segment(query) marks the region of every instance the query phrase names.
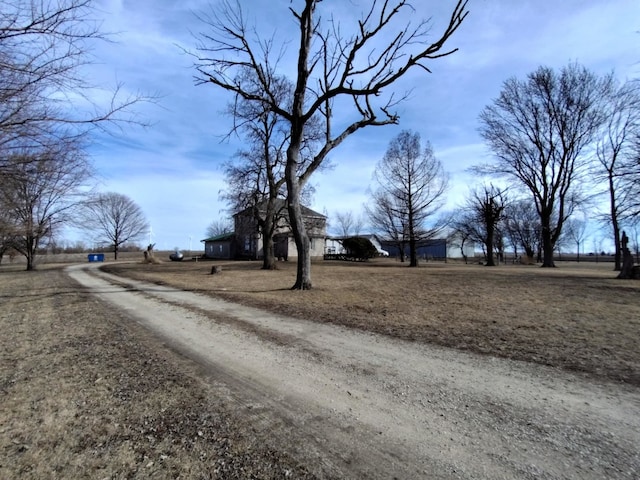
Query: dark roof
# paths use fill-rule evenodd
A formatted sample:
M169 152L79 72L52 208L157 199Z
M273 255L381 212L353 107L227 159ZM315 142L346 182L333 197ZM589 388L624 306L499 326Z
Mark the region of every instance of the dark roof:
M303 205L302 204L301 208L303 216L310 217L317 217L326 218L326 216L311 209ZM286 200L279 197L276 201L276 210L284 209L286 213ZM253 207L249 207L233 215L234 216L246 214L250 213ZM268 202L264 201L259 204L260 210L264 210L264 206Z
M225 233L212 237L201 240L201 242L207 242L226 241L231 239L235 236L235 232L227 232L229 233Z

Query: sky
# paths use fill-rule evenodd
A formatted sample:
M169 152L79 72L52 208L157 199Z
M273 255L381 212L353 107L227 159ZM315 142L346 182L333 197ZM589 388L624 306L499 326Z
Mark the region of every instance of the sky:
M196 34L209 32L200 18L219 2L200 0L97 0L94 15L111 40L92 45L92 64L84 68L87 79L99 89L91 93L97 106L107 102L115 85L121 85L121 95L156 95L156 102L137 104L135 114L147 127L130 124L110 127L108 132L96 132L88 151L97 173L98 191L122 193L132 198L142 208L152 228L140 244L155 243L157 249L201 250L208 224L228 217L227 205L218 198L225 185L222 167L243 145L242 139L228 134L233 120L223 112L232 97L212 84L196 85L194 59L184 51L196 51ZM429 141L450 177L446 208L454 209L480 180L468 171L471 166L490 161L491 155L478 132L480 111L497 97L504 81L513 76L522 79L542 65L557 69L576 61L597 74L613 73L621 80L640 77L640 1L628 0L468 0L469 15L446 46L459 49L456 53L430 62L431 73L415 71L395 87L399 95L410 90L410 98L398 106L399 125L369 127L354 134L330 154L331 169L314 174L310 180L316 191L310 208L329 215L330 224L336 212L352 211L354 215L362 214L375 165L382 158L390 141L404 128L419 132L423 141ZM294 52L295 23L288 8L302 3L298 0L239 0L257 32L287 49L281 64L283 74L293 72L296 66L287 60ZM408 20L431 19L434 38L456 3L452 0L412 1L415 11ZM322 7L340 20L342 31L349 31L369 3L365 0L325 0ZM68 230L65 238L89 240L83 233Z

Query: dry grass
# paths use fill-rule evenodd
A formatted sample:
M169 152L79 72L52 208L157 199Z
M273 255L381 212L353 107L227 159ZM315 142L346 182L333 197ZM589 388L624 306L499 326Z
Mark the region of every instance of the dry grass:
M169 349L143 329L82 291L56 266L42 266L40 271L26 272L19 265L0 268L0 404L0 479L82 478L285 478L312 478L307 467L299 465L289 455L271 447L273 423L261 431L252 415L266 415L249 408L218 384L213 371L204 383L194 365ZM640 385L640 281L616 281L609 265L572 265L549 271L533 267L503 266L493 269L476 266L430 264L412 270L391 261L377 261L365 264L326 262L313 265L314 291L290 292L295 276L295 263L280 264L280 271L263 271L253 262L223 264L222 274L210 275L211 262L166 262L156 265L137 263L105 264L108 270L151 281L196 290L303 318L336 323L410 339L574 369L605 378Z
M40 272L24 272L12 267L0 269L0 330L0 479L92 478L100 479L159 478L243 479L248 478L279 479L290 473L293 478L313 478L310 474L287 455L269 446L271 432L257 431L245 406L216 384L215 372L211 372L207 382L202 382L192 364L175 354L141 328L81 291L60 269L41 266Z
M210 275L211 262L166 262L160 265L124 264L105 265L104 269L136 278L206 293L288 315L323 322L330 322L407 339L555 366L640 385L640 282L616 280L611 264L565 264L556 269L508 265L493 268L471 265L430 263L413 270L392 260L382 259L366 263L322 262L314 264L312 271L314 290L302 292L290 291L295 279L295 262L280 263L277 271L262 271L258 262L236 262L216 263L224 268L221 274Z

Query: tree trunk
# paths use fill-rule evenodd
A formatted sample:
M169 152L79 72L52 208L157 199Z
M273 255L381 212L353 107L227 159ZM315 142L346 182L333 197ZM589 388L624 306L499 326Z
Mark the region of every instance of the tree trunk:
M542 219L542 230L541 234L542 238L542 248L543 260L542 267L555 267L554 258L554 244L552 238L551 229L549 225L550 218Z
M410 267L418 267L417 248L417 242L415 232L414 219L414 215L412 202L410 196L409 201L408 209L409 233Z
M263 241L263 263L262 270L273 270L277 269L274 249L273 226L273 219L268 214L264 222ZM267 207L267 212L270 210Z
M620 271L622 267L622 254L620 242L620 228L617 222L613 222L614 242L615 249L614 266L614 271Z
M417 251L416 242L415 238L410 238L409 242L410 258L410 267L417 267L418 265Z
M492 226L488 221L487 228L486 246L487 250L487 261L486 266L495 266L494 258L493 253L493 240L494 234Z
M300 202L300 193L301 187L297 175L300 152L300 140L302 136L301 131L297 138L297 142L292 138L287 154L287 162L285 170L285 175L288 193L287 204L289 216L289 220L294 238L298 254L297 263L297 275L295 284L290 288L293 290L308 290L312 288L311 273L310 243L303 220L302 212Z
M398 251L399 257L400 262L403 263L405 262L405 246L404 242L399 242L396 246L398 247Z
M465 239L461 240L460 249L461 254L465 264L467 264L467 255L466 255L464 246L465 246Z
M27 261L26 270L29 271L35 270L35 260L37 245L33 238L28 237L26 241L26 252L25 256Z
M299 200L299 195L292 194L290 189L289 194L290 198L288 202L288 208L291 225L298 253L297 266L297 274L296 281L291 290L308 290L312 288L311 273L310 250L310 244L306 230L303 221L301 208Z
M622 259L620 237L620 228L618 223L617 208L615 197L615 188L611 172L609 175L609 190L610 196L611 218L614 240L615 251L614 264L614 271L621 271Z

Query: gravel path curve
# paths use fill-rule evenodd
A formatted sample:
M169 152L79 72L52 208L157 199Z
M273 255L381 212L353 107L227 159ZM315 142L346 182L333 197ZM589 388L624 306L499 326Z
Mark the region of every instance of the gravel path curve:
M163 338L166 343L207 368L222 374L230 394L254 417L256 428L271 429L281 445L294 456L305 460L316 475L349 478L513 478L640 479L640 390L623 384L604 383L555 369L408 342L330 325L283 317L198 294L110 275L90 264L69 266L68 275Z

